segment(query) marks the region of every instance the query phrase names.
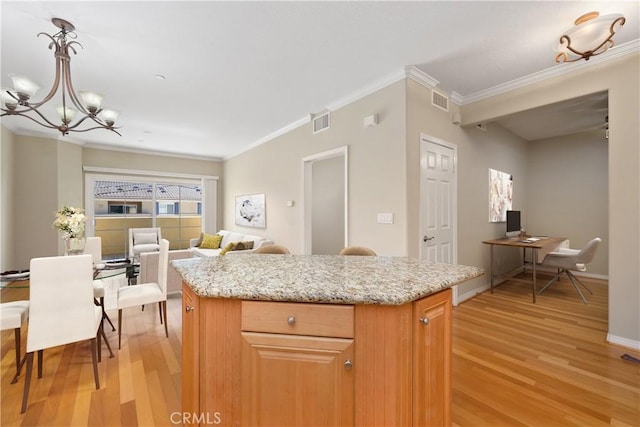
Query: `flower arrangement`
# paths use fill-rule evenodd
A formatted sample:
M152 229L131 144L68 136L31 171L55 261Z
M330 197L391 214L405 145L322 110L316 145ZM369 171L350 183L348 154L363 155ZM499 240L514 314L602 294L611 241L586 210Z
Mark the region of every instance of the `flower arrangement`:
M83 237L85 229L86 216L83 209L65 206L56 212L55 213L55 219L53 225L54 228L63 233L65 237L74 238Z

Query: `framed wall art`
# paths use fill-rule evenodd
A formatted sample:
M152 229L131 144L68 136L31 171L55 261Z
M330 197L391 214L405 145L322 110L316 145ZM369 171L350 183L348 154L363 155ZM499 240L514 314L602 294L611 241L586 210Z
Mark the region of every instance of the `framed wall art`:
M513 188L513 176L508 173L489 168L489 222L506 222L506 210L512 210Z
M236 196L235 201L235 225L259 228L266 228L265 194L254 194L252 195L248 195Z

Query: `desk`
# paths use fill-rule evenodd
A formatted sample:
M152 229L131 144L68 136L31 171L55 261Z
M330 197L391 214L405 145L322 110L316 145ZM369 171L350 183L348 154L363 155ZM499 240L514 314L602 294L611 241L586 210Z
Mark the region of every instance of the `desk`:
M536 266L538 262L538 254L539 250L553 244L554 248L560 245L560 244L567 239L563 237L549 237L532 242L525 241L529 235L516 238L504 238L488 240L481 242L490 246L490 281L491 293L493 293L495 276L494 259L494 246L506 246L526 249L528 248L532 250L532 295L533 303L536 303ZM520 279L512 279L513 280L522 280Z

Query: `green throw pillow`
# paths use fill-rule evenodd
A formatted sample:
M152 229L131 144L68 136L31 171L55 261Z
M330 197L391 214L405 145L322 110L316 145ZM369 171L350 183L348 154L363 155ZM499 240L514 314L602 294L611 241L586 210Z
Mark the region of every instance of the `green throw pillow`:
M231 242L225 246L219 254L219 256L223 256L228 252L233 250L237 243Z
M220 248L220 244L222 240L223 236L219 235L215 235L205 234L202 237L202 241L199 247L203 249L216 249Z

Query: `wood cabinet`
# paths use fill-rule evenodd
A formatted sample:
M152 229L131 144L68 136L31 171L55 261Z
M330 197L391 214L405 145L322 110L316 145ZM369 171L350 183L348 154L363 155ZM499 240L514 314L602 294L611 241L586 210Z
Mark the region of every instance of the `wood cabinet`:
M183 299L195 298L194 310L183 314L183 411L196 414L194 425L214 418L219 425L254 426L267 425L446 426L451 424L451 293L448 289L401 306L365 305L343 305L267 302L195 297L189 287L184 285Z
M198 351L199 345L199 321L198 317L199 309L199 298L194 294L190 288L185 286L182 296L182 403L182 409L184 413L193 414L199 410L199 393L200 387L199 380L200 352Z

